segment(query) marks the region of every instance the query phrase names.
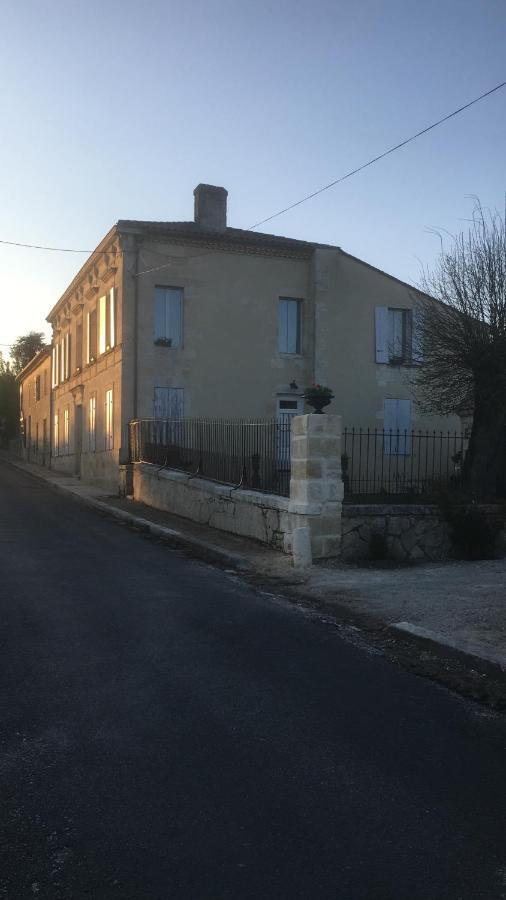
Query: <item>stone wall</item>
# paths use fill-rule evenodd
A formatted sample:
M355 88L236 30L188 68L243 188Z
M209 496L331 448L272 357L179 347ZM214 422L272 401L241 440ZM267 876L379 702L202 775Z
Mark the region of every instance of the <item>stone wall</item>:
M160 470L157 466L145 463L134 463L133 468L133 494L135 499L154 507L230 533L255 539L276 549L285 550L285 535L292 532L292 517L288 512L288 498L241 489L193 477L183 472L167 469Z
M352 505L344 504L342 512L342 559L346 562L357 562L379 558L383 549L386 558L399 562L411 563L437 561L452 558L462 558L462 549L456 546L452 538L452 530L438 506L409 504L395 505L386 504ZM504 513L493 505L481 505L478 510L491 522L504 518ZM494 555L501 558L506 556L506 533L504 528L496 534Z
M383 544L387 558L401 562L417 562L441 560L449 557L451 550L451 542L448 524L442 517L441 512L437 506L372 504L368 505L350 505L344 504L342 514L342 560L347 561L358 561L370 559L380 552Z

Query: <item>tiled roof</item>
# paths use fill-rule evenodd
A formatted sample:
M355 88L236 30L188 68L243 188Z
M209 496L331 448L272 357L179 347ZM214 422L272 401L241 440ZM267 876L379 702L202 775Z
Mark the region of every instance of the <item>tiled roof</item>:
M247 230L228 227L223 231L216 231L203 228L193 221L183 222L160 222L129 220L119 220L116 227L120 230L131 230L155 237L162 238L171 238L178 241L203 243L233 249L243 249L252 252L261 252L306 258L310 257L315 248L339 249L330 245L322 244Z

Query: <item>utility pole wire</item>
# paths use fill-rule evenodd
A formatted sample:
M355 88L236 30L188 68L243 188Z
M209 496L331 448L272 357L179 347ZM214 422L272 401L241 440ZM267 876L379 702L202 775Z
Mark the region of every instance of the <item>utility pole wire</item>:
M293 203L285 208L254 224L248 227L249 231L272 220L297 207L365 169L425 134L479 102L485 98L498 91L506 86L506 80L462 106L413 135L409 137L370 160L337 179Z

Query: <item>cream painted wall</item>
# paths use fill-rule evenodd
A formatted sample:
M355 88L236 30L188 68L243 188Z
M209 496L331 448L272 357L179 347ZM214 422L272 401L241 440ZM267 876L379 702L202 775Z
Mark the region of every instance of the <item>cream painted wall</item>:
M139 289L139 416L153 416L154 386L185 387L185 414L191 416L222 416L226 417L275 416L277 393L289 391L289 383L294 379L301 389L312 379L313 310L310 292L308 260L280 258L234 252L215 252L174 246L167 249L171 266L143 277ZM154 293L156 284L184 288L183 345L180 349L154 346ZM303 300L302 354L282 356L278 352L278 299L283 296ZM143 268L160 264L160 256L144 248L142 254Z

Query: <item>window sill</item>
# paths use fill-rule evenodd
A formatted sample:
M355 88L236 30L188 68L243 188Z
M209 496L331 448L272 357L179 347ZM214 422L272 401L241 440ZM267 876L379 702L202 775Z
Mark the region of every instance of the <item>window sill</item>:
M278 355L280 358L289 359L302 359L304 358L304 354L300 353L288 353L278 351Z

